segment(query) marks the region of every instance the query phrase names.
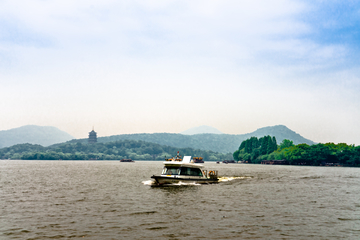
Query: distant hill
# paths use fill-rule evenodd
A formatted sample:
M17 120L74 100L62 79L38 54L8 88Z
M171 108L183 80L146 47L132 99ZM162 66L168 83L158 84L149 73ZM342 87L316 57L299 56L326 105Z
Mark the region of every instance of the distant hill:
M75 138L63 131L62 131L55 127L49 126L44 126L28 125L17 128L6 130L0 131L0 148L8 147L13 145L20 144L24 143L37 144L44 146L48 146L57 143L65 142Z
M233 158L232 153L224 154L211 151L188 148L183 148L159 145L159 144L149 142L128 140L124 140L122 141L118 141L103 143L97 143L91 144L72 141L64 143L56 144L46 147L40 145L26 144L20 144L0 149L0 159L12 159L35 160L96 160L117 160L125 158L125 159L142 160L159 160L164 161L164 159L174 156L178 150L182 156L203 157L204 161L219 161Z
M275 136L277 140L278 144L284 140L282 139L287 139L291 140L296 144L307 143L305 144L311 145L316 143L312 141L303 137L299 134L291 130L285 126L283 125L278 125L274 126L271 126L260 128L253 132L252 133L244 134L242 134L248 138L252 136L257 137L262 137L266 135Z
M224 134L202 134L188 135L169 133L158 133L148 134L144 133L140 134L125 134L98 138L98 142L111 142L119 140L138 140L160 144L180 148L189 148L214 151L214 152L227 153L233 152L237 150L241 143L243 141L253 136L259 138L268 135L276 137L278 145L284 139L292 140L296 144L305 143L310 145L314 144L314 142L305 138L283 125L274 126L261 128L251 133L238 135ZM84 139L80 140L73 140L76 141L80 141L84 143L88 139Z
M187 135L204 134L208 133L213 134L224 134L216 128L209 126L204 125L202 126L191 128L180 133L180 134Z

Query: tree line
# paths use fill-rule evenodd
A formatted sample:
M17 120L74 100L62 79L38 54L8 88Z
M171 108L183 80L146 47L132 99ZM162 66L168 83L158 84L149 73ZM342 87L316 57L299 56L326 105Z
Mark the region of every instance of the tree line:
M336 144L332 143L328 143L324 144L320 143L312 145L302 144L294 145L292 140L285 139L278 145L276 145L276 137L265 136L259 139L253 137L242 142L239 147L240 148L233 153L233 158L238 161L242 161L250 163L260 163L264 160L285 160L292 165L308 165L317 166L331 163L332 164L337 164L347 166L360 166L360 146L350 145L343 143Z
M107 160L131 159L136 160L162 160L175 156L178 150L182 156L188 155L195 157L202 157L206 161L219 161L227 159L232 159L232 153L224 154L211 151L188 148L177 148L143 141L125 140L121 141L117 141L104 143L97 143L91 144L79 142L69 142L60 144L56 144L48 147L44 147L40 145L30 144L20 144L5 148L0 149L0 159L11 159L34 160Z

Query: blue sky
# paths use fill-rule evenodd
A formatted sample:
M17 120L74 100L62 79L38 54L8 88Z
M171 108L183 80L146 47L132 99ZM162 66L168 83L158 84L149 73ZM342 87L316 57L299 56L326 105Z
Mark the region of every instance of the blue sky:
M1 109L0 131L29 124L55 126L79 138L86 137L93 126L101 137L125 133L180 132L193 127L204 125L212 126L225 133L240 134L251 132L261 127L283 124L307 138L317 142L345 142L351 144L360 144L360 128L358 121L360 115L359 80L360 3L356 1L294 1L290 0L218 1L101 1L0 1L0 81Z

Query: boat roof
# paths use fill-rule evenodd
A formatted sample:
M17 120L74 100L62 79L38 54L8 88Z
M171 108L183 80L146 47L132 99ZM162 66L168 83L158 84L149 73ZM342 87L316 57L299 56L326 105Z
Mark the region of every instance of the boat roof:
M199 164L191 162L191 156L183 156L185 157L181 160L183 161L177 161L181 159L168 159L168 161L163 162L165 166L183 167L197 168L201 168L205 167L201 164Z
M163 162L165 166L169 166L182 167L199 168L202 168L205 167L201 164L191 163L181 162L169 161L165 161L167 162Z

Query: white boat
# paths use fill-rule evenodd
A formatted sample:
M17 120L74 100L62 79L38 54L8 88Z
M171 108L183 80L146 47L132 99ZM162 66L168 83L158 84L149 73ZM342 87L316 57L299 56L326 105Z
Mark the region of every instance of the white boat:
M201 164L194 163L190 156L185 156L182 160L178 152L176 158L166 159L161 175L158 176L154 175L150 177L156 180L157 185L180 183L199 183L204 184L217 183L219 179L218 178L218 171L210 170L212 171L203 170L204 166Z

